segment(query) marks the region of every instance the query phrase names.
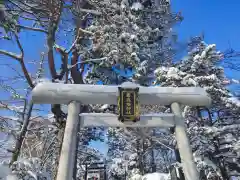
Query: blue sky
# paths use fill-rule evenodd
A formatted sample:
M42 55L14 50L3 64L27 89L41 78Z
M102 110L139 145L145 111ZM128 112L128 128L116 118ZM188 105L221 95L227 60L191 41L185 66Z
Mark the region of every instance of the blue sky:
M240 49L240 34L239 36L240 26L239 19L240 13L239 9L240 5L240 1L236 0L222 1L214 0L208 1L210 0L193 0L195 1L187 0L173 0L172 3L174 11L181 11L184 17L184 21L177 28L178 33L181 40L186 40L189 36L193 36L204 32L206 40L210 43L216 43L218 48L222 50L226 49L230 45L228 44L230 41L232 48Z
M183 22L175 28L177 31L179 36L179 40L182 42L186 41L190 36L194 36L204 32L205 39L207 43L213 43L217 45L217 48L223 51L230 47L236 50L240 51L240 25L239 21L240 13L239 9L240 5L240 1L236 0L231 0L227 1L221 0L193 0L195 1L187 0L173 0L172 3L174 11L181 11L184 18ZM232 78L236 77L240 78L239 72L230 71L226 69L227 76Z
M206 43L213 43L217 44L217 49L224 51L230 47L236 50L240 50L240 23L239 21L240 13L239 9L240 5L240 0L228 0L230 1L218 0L172 0L173 11L181 11L184 18L183 22L175 26L175 30L177 31L180 43L185 43L190 36L194 36L198 35L203 32L204 32ZM28 32L26 33L21 33L20 39L25 49L27 49L26 54L26 61L39 60L40 58L40 54L45 48L43 45L46 39L44 35L35 32L33 33ZM12 42L0 41L0 49L11 50L9 51L18 52L18 48ZM18 63L11 59L4 56L0 55L0 64L7 63L14 64L14 66L20 69ZM11 76L13 72L7 68L1 65L0 77ZM231 71L233 70L226 69L226 75L231 78L240 78L239 72ZM98 148L100 151L106 151L106 145L99 143L95 143L91 146ZM32 64L27 64L27 68L34 74L36 70ZM0 99L4 99L7 95L0 89ZM22 82L14 81L15 85L19 84L21 88Z

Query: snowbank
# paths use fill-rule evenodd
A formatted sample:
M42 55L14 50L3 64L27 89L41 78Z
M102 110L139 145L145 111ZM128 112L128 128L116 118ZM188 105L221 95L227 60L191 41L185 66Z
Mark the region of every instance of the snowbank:
M142 180L168 180L169 178L169 174L161 173L150 173L152 174L147 174L143 176Z
M6 180L7 174L8 176L11 172L10 168L2 164L0 164L0 179L4 179L5 178Z
M12 175L12 171L11 170L8 166L9 165L4 164L0 164L0 180L18 180L18 178L14 175Z
M130 178L130 180L169 180L169 174L161 173L149 173L151 174L147 174L143 176L142 176L138 174L137 174Z

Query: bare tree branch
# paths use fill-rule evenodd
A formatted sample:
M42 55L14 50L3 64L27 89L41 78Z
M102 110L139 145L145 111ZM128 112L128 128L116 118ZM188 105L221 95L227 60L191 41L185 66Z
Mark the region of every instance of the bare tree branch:
M62 10L63 6L63 4L64 3L60 2L59 12L57 12L58 14L54 16L53 14L51 18L50 16L50 22L48 30L47 44L48 46L48 62L51 75L53 79L56 79L57 75L54 59L53 51L53 47L55 42L55 34L57 30L58 24L60 20Z
M30 87L33 88L34 86L34 85L30 76L27 69L26 68L24 61L24 51L21 44L19 40L18 34L15 31L14 34L16 41L17 44L19 49L20 49L21 54L19 55L17 55L11 52L8 52L4 50L0 50L0 54L2 54L10 57L14 59L15 59L20 62L22 70L27 81Z
M0 54L2 54L10 57L18 61L20 61L21 57L18 55L14 53L3 50L0 49Z
M48 31L38 28L35 28L21 25L16 25L16 27L18 27L22 29L30 30L40 32L46 33L47 35Z
M23 59L24 55L24 51L21 44L19 40L18 34L15 32L14 31L14 35L18 46L21 52L21 56L20 54L21 58L21 61Z
M67 49L67 54L68 54L72 51L74 47L81 37L82 33L90 35L94 36L93 35L95 34L89 31L87 31L81 28L79 28L78 31L77 35L74 42L73 43L69 49L68 51Z
M44 26L41 21L41 18L36 15L32 9L33 8L27 7L25 7L25 8L21 6L17 3L13 2L15 1L9 0L8 1L19 9L21 10L19 12L23 13L21 12L23 12L31 15L36 18L36 19L40 24L43 28ZM21 1L22 5L28 6L28 5L22 2ZM44 10L42 9L41 9L42 11ZM12 9L11 11L13 11ZM14 11L16 11L15 9Z
M24 51L21 44L19 40L19 38L16 32L14 32L14 33L16 40L18 46L21 52L21 59L19 61L21 65L22 70L27 81L30 87L33 88L34 86L34 85L30 76L27 69L26 68L24 61Z
M75 63L77 64L71 65L67 68L70 69L74 67L79 64L84 64L92 62L99 62L107 60L107 58L105 57L97 59L92 59L80 62Z
M98 16L102 15L102 13L96 10L90 9L78 8L78 11L81 12L88 13ZM65 5L64 8L72 8L72 6L70 5Z
M39 21L39 19L32 18L20 15L18 16L26 20L35 21ZM48 22L50 21L46 20L41 19L42 22Z
M25 119L24 119L22 127L18 138L16 142L14 151L11 162L10 164L11 164L17 160L20 153L20 150L24 139L27 131L27 129L31 115L32 110L33 106L33 102L31 101L29 105L29 108L27 116L25 116Z

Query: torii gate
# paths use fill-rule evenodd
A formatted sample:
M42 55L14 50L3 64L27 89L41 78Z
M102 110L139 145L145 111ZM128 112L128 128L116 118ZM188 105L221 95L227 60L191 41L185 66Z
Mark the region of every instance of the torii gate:
M77 130L77 125L79 120L81 127L97 126L114 127L165 127L163 128L175 127L175 133L178 147L182 162L183 170L186 180L199 180L199 176L193 159L193 155L187 135L184 120L182 116L181 105L198 106L209 106L211 103L211 99L203 88L197 87L156 87L145 87L137 85L133 83L128 82L118 86L99 85L77 84L45 83L40 83L32 90L32 99L35 104L68 104L68 115L65 128L65 132L62 147L58 169L57 180L71 180L73 175L74 160L75 154ZM147 105L151 104L170 105L173 113L165 113L153 115L144 115L140 116L140 120L132 124L126 124L119 121L117 115L106 113L84 113L80 114L80 104L117 104L118 102L119 87L127 88L130 89L139 88L139 100L141 104Z

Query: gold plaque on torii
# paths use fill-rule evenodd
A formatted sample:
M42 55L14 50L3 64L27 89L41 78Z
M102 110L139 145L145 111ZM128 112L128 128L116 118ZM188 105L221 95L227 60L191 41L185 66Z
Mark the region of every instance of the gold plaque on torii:
M132 122L133 123L138 121L140 117L139 112L139 88L127 88L119 87L118 107L119 115L119 120L124 123L128 123Z

